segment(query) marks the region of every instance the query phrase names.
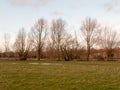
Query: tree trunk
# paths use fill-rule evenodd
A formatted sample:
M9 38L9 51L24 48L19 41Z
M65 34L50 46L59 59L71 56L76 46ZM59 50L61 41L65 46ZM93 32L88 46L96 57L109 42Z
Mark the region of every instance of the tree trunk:
M90 48L88 46L87 55L87 61L89 61L90 57Z
M60 54L60 47L58 45L58 52L57 50L58 54L57 56L58 58L59 61L61 59Z
M42 51L38 50L38 58L39 62L41 58L41 52Z

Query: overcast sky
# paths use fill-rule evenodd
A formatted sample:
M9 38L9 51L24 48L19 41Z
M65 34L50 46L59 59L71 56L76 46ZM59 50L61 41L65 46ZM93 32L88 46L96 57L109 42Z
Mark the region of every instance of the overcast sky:
M120 26L120 0L0 0L0 38L2 38L4 33L10 33L11 37L12 37L17 33L20 28L25 27L25 28L28 32L38 18L45 18L49 22L53 19L59 18L63 18L67 22L69 27L77 29L79 29L80 23L87 17L89 17L97 19L98 21L99 22L104 25L108 25L113 27L117 29L119 32Z

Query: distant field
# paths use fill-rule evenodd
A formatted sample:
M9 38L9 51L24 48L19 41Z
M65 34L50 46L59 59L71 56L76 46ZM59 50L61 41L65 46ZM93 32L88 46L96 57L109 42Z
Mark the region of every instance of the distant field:
M59 61L18 61L2 61L1 59L0 64L0 90L120 90L120 62L80 62L74 61L69 62Z

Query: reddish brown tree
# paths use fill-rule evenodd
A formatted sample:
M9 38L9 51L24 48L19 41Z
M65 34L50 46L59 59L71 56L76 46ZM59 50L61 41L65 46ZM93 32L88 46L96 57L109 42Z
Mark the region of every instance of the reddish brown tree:
M65 32L65 21L61 19L56 19L58 20L53 20L51 28L51 41L50 41L53 48L54 51L55 49L55 53L57 54L57 59L60 60L61 58L61 50L60 49L61 45Z
M115 49L119 47L120 45L120 43L119 34L111 29L111 28L106 27L102 29L101 38L100 42L101 48L103 48L104 49L107 56L107 60L111 60L114 56L115 52L114 54Z
M85 45L87 49L87 59L89 62L91 51L91 49L94 45L95 47L95 45L98 41L99 40L99 36L100 32L98 22L97 24L96 20L90 18L86 18L86 20L82 22L81 29L80 28L81 33L80 31L81 35L81 36L85 43Z
M39 61L41 57L41 53L43 48L45 44L47 33L47 22L43 19L38 19L38 20L35 24L33 28L31 33L32 33L33 42L34 48L35 48L37 52L38 59Z
M27 36L27 35L23 27L20 31L19 29L19 31L14 44L14 48L17 55L18 53L19 59L20 60L27 60L28 56L28 54L32 46L32 41L30 36Z

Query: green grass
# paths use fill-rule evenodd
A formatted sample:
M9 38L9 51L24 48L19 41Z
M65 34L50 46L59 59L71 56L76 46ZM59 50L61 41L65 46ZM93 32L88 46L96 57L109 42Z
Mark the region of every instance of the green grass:
M53 61L6 61L1 60L0 63L0 90L120 90L120 62L79 62L75 61L73 62L55 61L51 62ZM50 65L41 65L41 63L53 63ZM63 65L54 65L54 63L56 63L61 64ZM28 64L30 63L40 63L35 65L33 64Z

